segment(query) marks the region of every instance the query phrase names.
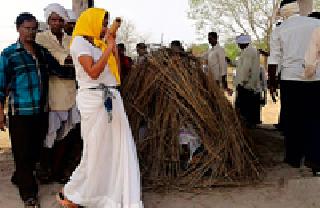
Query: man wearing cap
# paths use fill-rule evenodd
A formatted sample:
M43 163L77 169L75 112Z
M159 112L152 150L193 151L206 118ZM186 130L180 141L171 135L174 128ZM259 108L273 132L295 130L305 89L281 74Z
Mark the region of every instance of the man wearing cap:
M256 49L252 47L251 42L251 37L248 35L241 35L236 38L236 42L241 50L241 54L238 63L235 80L235 85L237 93L235 105L243 119L249 127L253 127L260 122L260 64L259 53Z
M281 64L281 69L280 85L282 96L283 115L285 118L284 127L285 145L286 149L284 161L293 167L300 168L302 158L305 156L306 165L310 164L319 163L319 156L318 151L319 145L313 146L315 139L319 138L318 130L320 126L319 115L319 99L314 99L320 90L319 85L320 78L319 74L309 77L305 67L306 64L305 59L306 51L311 39L312 31L320 25L320 21L312 18L299 15L299 6L303 8L303 13L307 13L306 9L311 7L305 3L311 3L308 1L291 2L285 1L280 9L281 16L285 19L282 24L278 27L277 32L273 34L270 43L270 56L268 60L268 69L270 94L274 94L276 91L275 75L279 64ZM310 165L315 174L318 171L315 166Z
M75 104L76 90L75 76L61 78L56 76L50 76L49 81L49 127L44 146L45 146L44 154L42 156L42 162L41 166L44 174L40 177L44 183L51 179L59 181L69 177L69 174L63 172L66 167L65 159L66 151L70 151L67 146L68 140L61 140L67 137L68 134L72 135L71 130L75 128L80 121L80 116ZM44 10L45 16L49 29L43 32L37 34L36 42L46 48L56 59L59 63L61 67L74 73L74 69L71 58L69 48L71 37L64 32L63 30L65 22L68 22L69 17L65 8L59 4L54 3L48 5ZM80 131L78 128L79 133L74 135L80 135Z

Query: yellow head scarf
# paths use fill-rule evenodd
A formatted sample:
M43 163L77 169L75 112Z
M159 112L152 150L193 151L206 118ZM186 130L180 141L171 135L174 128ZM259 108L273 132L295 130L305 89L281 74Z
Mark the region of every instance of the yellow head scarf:
M75 36L86 36L93 37L94 39L94 45L99 48L103 51L107 48L107 46L105 42L101 40L100 35L102 30L104 17L106 13L106 10L98 8L90 8L82 12L76 23L75 28L72 35L72 40L73 40ZM114 75L118 84L120 84L120 77L116 60L114 54L111 53L108 60L108 65L112 74Z

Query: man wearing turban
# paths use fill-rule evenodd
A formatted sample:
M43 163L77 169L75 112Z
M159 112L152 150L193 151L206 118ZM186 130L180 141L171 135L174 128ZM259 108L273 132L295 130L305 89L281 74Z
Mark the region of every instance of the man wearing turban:
M59 4L54 3L48 5L44 10L44 15L46 19L49 29L45 31L38 33L36 37L36 42L46 48L55 58L63 69L70 72L70 76L64 77L60 77L53 75L49 77L49 126L47 136L44 144L45 148L43 152L41 166L43 171L40 177L45 183L49 180L62 181L70 175L73 170L71 166L66 168L66 153L73 150L75 143L74 139L80 141L80 116L75 104L76 88L76 84L74 74L74 69L72 59L70 55L69 47L71 39L71 36L67 35L63 30L65 23L69 21L67 10ZM73 137L79 137L78 139L72 138ZM72 170L67 170L71 168Z

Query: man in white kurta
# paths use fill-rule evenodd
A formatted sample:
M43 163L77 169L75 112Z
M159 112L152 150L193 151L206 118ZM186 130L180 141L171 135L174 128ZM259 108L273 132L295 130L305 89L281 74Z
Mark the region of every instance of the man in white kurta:
M80 116L75 104L76 90L76 84L74 76L68 77L60 77L53 75L49 77L49 126L47 136L44 144L45 148L42 160L43 168L47 173L47 177L41 177L47 181L51 176L51 179L59 181L69 177L75 166L69 170L66 163L66 153L72 151L76 139L72 138L62 142L56 142L67 137L67 135L78 135L78 142L80 139L80 128L78 124L77 132L70 133L80 121ZM74 71L69 49L71 37L63 32L64 23L68 21L68 15L66 10L60 5L55 3L53 4L49 4L45 9L45 15L49 28L48 30L38 33L36 37L36 42L46 48L60 64L60 66L66 70ZM80 150L78 154L80 159ZM55 147L52 151L53 145Z
M281 100L284 107L283 113L285 118L284 127L284 131L286 151L284 161L293 167L300 168L302 158L305 157L306 164L319 164L320 160L318 152L319 140L318 142L320 123L319 100L317 95L320 90L320 77L319 73L309 76L305 69L305 65L314 63L309 63L310 57L305 60L305 55L311 49L307 49L310 44L316 44L311 39L311 35L315 28L319 27L320 21L312 18L299 15L299 7L297 3L292 3L288 4L284 4L281 10L282 15L286 18L278 29L277 33L270 39L270 56L268 61L269 67L268 71L271 93L275 93L275 76L279 63L281 63L281 78L280 85L283 98ZM310 165L314 172L318 172L318 166Z
M248 126L253 126L260 123L260 109L261 83L260 76L261 72L260 65L260 58L259 53L251 44L251 37L248 35L241 35L236 38L236 42L241 50L241 54L239 60L236 73L235 82L235 86L237 91L236 100L235 106L239 110L240 114Z
M206 67L208 70L208 76L211 76L217 83L221 87L226 90L229 90L227 84L227 66L225 52L224 50L220 45L218 41L218 36L216 32L210 32L208 35L208 41L212 48L207 51L204 55L203 58L205 61Z
M320 176L320 155L319 150L320 142L320 138L318 129L320 128L318 124L320 124L320 112L319 108L320 104L320 99L318 95L320 88L320 64L319 66L320 60L320 25L313 32L309 45L306 51L305 60L305 69L304 74L306 79L310 80L310 84L309 86L313 87L310 90L313 95L310 96L308 102L312 103L313 108L309 110L313 112L311 122L312 127L310 134L310 142L308 146L308 154L307 152L309 162L315 176ZM316 16L316 18L319 18L319 12Z

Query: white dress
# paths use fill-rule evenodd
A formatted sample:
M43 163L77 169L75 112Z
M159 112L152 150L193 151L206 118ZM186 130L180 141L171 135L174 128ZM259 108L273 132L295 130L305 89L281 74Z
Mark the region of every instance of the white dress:
M92 56L95 62L99 59L102 54L101 50L92 46L87 40L79 36L73 40L71 47L71 53L76 69L76 77L78 82L79 88L77 95L77 105L80 111L81 119L81 131L84 142L83 154L80 164L73 173L69 181L64 188L64 192L67 198L75 203L91 208L143 208L141 197L140 172L135 144L133 139L127 116L124 110L123 102L119 92L115 89L111 89L114 95L112 112L113 118L109 124L108 119L108 115L104 105L103 94L101 90L91 90L87 88L97 87L101 83L110 86L115 86L116 82L115 78L110 72L107 66L98 79L94 80L90 78L79 63L78 58L81 55L87 55Z

